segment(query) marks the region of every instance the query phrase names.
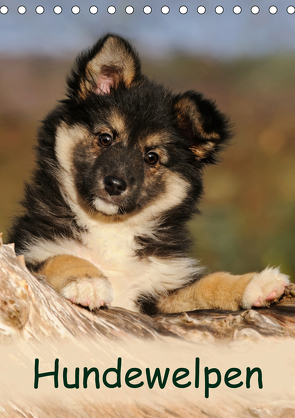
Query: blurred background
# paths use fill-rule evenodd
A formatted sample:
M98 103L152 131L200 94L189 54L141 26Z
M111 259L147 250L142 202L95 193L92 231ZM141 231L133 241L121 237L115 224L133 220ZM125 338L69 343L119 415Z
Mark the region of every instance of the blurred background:
M211 271L224 269L236 273L262 269L268 265L280 265L283 272L294 277L295 259L293 252L295 237L295 87L294 79L295 61L295 14L291 15L285 11L290 1L280 0L277 14L271 15L268 9L272 4L264 0L256 0L261 12L257 15L251 14L249 1L219 1L225 11L220 15L215 14L213 0L203 2L207 12L200 16L195 9L200 5L193 1L166 1L161 5L158 0L133 2L84 0L76 3L81 9L78 15L71 13L73 2L66 0L53 4L52 0L23 2L27 9L24 15L17 13L18 1L8 0L9 13L0 16L0 229L4 233L4 241L10 219L20 208L18 202L22 194L23 182L29 179L34 162L33 147L35 143L35 133L40 121L65 93L65 77L77 53L90 45L107 32L113 32L128 38L139 50L143 63L143 72L177 92L195 89L216 100L219 108L231 118L235 134L232 144L224 154L219 165L208 167L205 173L205 195L200 207L202 214L189 224L196 241L193 252ZM238 4L242 7L242 13L236 16L231 9ZM42 15L36 15L35 8L40 4L46 9ZM61 15L55 15L52 9L57 4L63 8ZM98 7L98 14L91 15L88 8L94 4ZM134 13L128 16L124 10L130 3L134 8ZM188 7L188 14L181 15L178 8L184 4ZM111 4L116 7L116 14L107 14L107 7ZM152 14L145 15L142 8L147 5L152 6ZM167 16L160 12L164 4L171 8Z

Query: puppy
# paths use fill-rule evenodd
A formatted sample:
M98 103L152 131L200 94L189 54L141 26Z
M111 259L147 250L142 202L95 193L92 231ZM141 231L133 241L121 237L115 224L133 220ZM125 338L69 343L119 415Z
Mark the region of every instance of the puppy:
M268 268L261 272L234 276L226 272L219 272L207 275L196 262L188 257L190 245L186 224L197 210L197 205L203 192L202 173L205 166L216 162L216 156L226 144L230 136L228 120L216 108L214 104L195 91L175 95L161 85L154 83L141 73L141 65L137 53L127 41L115 35L107 35L78 57L67 82L67 98L61 101L45 119L39 132L35 168L31 181L25 188L24 213L15 219L8 240L15 243L17 254L24 254L28 268L38 276L42 276L55 289L72 302L94 309L109 304L150 314L177 312L208 308L236 310L267 305L283 294L289 278L280 273L278 268Z

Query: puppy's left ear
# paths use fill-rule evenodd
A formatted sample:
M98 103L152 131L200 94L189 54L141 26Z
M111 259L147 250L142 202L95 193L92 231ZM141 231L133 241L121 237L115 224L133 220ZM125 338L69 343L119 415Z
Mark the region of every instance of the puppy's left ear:
M128 88L134 83L140 79L141 73L141 68L140 61L137 54L128 41L116 35L109 34L102 38L90 49L83 52L78 56L74 67L70 76L67 81L70 97L81 99L85 99L89 94L94 92L98 95L110 94L112 89L116 89L120 84Z
M176 126L187 140L188 146L194 154L197 159L204 163L215 163L217 160L217 155L220 151L227 143L231 136L229 120L221 113L217 109L213 102L204 98L201 94L193 91L189 91L175 97L173 104Z

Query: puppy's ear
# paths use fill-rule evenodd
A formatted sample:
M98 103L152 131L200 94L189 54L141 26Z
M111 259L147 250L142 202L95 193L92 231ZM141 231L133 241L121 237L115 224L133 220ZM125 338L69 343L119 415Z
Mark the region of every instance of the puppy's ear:
M117 88L121 82L127 88L129 87L140 78L141 74L140 62L137 54L129 43L119 36L108 34L97 42L91 49L83 52L77 58L75 66L67 80L69 91L69 96L81 99L85 99L89 93L93 92L99 95L104 94L110 94L111 90Z
M217 110L215 105L211 100L204 99L202 95L193 91L188 91L186 93L176 96L173 103L173 107L175 114L176 125L188 142L188 146L195 155L197 159L205 163L215 163L217 160L217 153L224 147L231 137L229 120L224 115Z

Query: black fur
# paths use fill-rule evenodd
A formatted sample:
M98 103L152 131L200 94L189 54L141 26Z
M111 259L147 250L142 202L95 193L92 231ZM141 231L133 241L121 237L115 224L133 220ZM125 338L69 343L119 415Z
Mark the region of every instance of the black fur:
M35 149L36 151L36 161L37 165L29 184L25 184L24 198L21 202L24 209L24 213L15 219L10 229L8 236L8 242L15 242L16 254L21 254L27 246L36 242L40 239L51 241L59 237L64 237L74 239L79 241L79 234L85 230L76 223L75 215L65 201L60 191L59 184L56 174L59 169L59 165L55 153L55 141L54 141L57 124L63 113L63 106L58 106L43 122L41 128L38 133L38 144Z

